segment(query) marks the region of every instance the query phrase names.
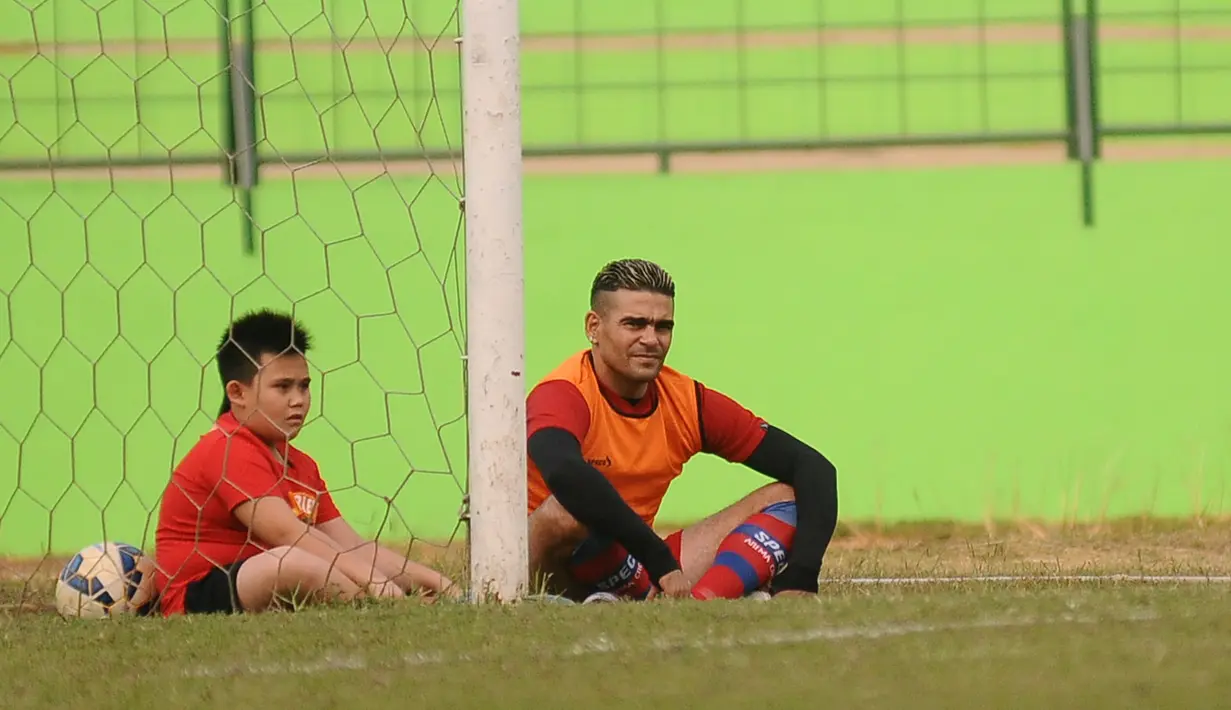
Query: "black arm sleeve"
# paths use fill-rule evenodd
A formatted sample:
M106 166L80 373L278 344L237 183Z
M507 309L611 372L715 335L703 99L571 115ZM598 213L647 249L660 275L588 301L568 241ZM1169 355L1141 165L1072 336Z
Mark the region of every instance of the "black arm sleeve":
M624 501L614 487L599 471L584 460L580 444L572 434L560 428L545 428L534 433L527 441L528 454L542 474L545 483L562 506L580 523L594 533L614 539L624 546L646 569L655 584L665 575L680 568L669 547Z
M763 440L745 461L745 466L794 487L798 519L794 542L787 566L771 583L775 590L789 589L816 592L823 558L836 528L838 509L836 467L819 452L782 430L769 426Z

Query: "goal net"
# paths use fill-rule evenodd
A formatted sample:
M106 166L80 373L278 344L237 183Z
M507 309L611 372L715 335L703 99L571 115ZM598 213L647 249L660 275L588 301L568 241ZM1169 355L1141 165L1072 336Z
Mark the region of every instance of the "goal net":
M520 193L516 111L468 145L463 118L463 25L458 0L377 3L287 0L15 0L0 8L0 73L8 92L0 97L0 476L0 605L47 609L57 573L73 552L101 541L126 542L152 554L159 498L175 465L214 421L222 395L214 352L230 320L256 308L290 312L311 332L312 410L296 445L315 457L342 513L359 532L468 580L471 565L505 597L518 587L524 535L511 522L525 517L516 497L520 416ZM470 70L466 102L516 101L516 49L490 56ZM480 0L496 28L515 38L516 4ZM480 552L468 566L466 518L477 526L472 536ZM463 168L463 148L486 155L487 165ZM468 270L485 277L483 291L467 294ZM467 381L478 373L484 388L468 401ZM509 80L514 83L495 97L489 87ZM508 195L485 208L500 184Z

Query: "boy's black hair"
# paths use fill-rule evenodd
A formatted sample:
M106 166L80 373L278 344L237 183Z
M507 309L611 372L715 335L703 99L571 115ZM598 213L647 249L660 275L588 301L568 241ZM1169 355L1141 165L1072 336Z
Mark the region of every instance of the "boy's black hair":
M258 364L264 355L279 355L290 352L306 355L311 346L311 339L305 328L288 314L268 309L247 313L230 324L220 340L217 350L217 366L224 392L219 415L229 412L232 406L225 392L226 383L233 380L250 384L258 371Z

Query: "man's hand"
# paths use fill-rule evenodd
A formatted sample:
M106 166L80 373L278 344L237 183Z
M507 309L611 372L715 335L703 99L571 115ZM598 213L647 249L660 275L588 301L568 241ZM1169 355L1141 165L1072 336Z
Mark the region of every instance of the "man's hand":
M659 595L667 597L678 598L686 598L691 597L691 589L680 570L675 570L661 577L657 586L660 591Z

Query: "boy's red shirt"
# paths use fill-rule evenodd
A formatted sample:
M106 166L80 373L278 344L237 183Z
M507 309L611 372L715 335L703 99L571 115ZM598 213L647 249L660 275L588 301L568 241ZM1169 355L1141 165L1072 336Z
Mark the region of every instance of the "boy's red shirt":
M161 613L165 616L183 613L185 588L217 567L226 567L267 550L232 513L241 503L270 496L284 499L301 520L314 525L341 517L313 458L287 444L285 465L265 443L228 413L219 417L215 426L198 441L175 469L162 497L155 538L156 585Z

